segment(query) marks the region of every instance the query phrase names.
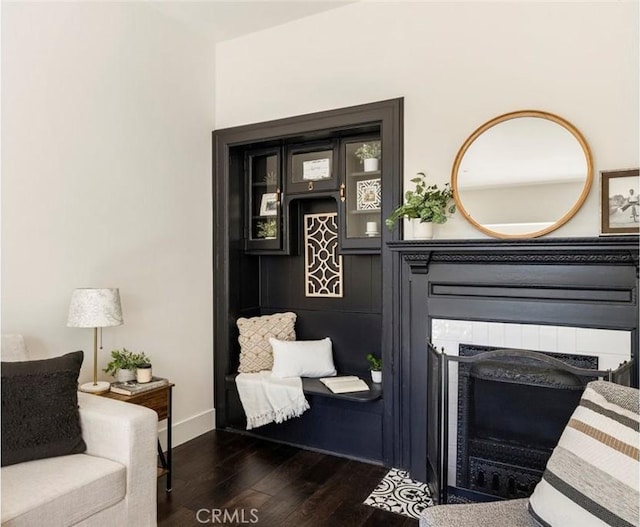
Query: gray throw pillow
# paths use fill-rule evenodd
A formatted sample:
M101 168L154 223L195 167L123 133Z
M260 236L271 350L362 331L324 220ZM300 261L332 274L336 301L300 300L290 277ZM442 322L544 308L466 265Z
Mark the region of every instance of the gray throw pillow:
M18 362L1 362L1 465L5 466L31 460L80 453L86 451L86 445L82 439L77 394L77 381L83 358L83 352L79 351L49 359Z

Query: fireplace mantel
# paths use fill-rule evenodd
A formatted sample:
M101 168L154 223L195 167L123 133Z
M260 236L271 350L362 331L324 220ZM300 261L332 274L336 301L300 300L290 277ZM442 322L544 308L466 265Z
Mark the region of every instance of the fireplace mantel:
M433 319L444 319L574 327L628 331L631 336L631 354L635 364L631 383L638 385L638 292L639 236L613 236L592 238L544 238L520 240L479 239L465 240L397 241L387 243L394 269L389 300L393 314L392 330L394 386L399 402L394 410L397 465L410 470L412 477L426 481L426 442L429 419L426 412L429 389L427 378L426 343L431 340L431 323Z
M639 241L638 236L619 236L615 237L583 238L546 238L515 240L482 239L464 240L412 240L389 242L390 249L401 254L406 262L418 273L427 271L429 263L474 263L478 264L491 263L518 264L528 263L548 265L559 264L582 264L633 265L638 271Z

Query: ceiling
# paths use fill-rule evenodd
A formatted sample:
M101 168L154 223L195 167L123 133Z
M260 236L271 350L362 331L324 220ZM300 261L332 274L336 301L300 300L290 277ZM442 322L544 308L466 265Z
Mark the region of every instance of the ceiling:
M326 1L291 0L285 1L259 0L239 0L233 1L211 0L192 1L186 0L165 1L147 0L149 5L169 16L180 20L209 34L215 42L227 40L275 26L349 4L356 0Z

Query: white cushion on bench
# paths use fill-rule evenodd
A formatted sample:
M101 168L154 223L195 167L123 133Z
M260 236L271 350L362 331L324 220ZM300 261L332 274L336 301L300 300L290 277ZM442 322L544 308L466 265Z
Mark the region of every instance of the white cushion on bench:
M75 454L26 462L2 468L2 527L45 525L72 525L122 500L126 491L126 471L122 464L107 459L84 454Z
M268 338L273 351L273 366L272 373L275 378L302 377L310 377L314 378L336 376L336 370L334 365L331 339L327 337L321 340L303 341L283 341L273 338Z

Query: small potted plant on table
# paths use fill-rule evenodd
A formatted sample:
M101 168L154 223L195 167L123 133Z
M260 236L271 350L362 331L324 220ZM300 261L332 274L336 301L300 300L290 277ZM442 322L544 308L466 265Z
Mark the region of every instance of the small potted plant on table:
M377 383L382 383L382 359L377 357L370 353L366 355L366 359L369 363L369 367L371 372L372 382Z
M117 382L128 382L136 379L137 368L141 365L150 364L148 357L143 353L136 353L129 351L126 348L111 350L111 360L103 371L114 376Z
M453 193L448 182L444 185L444 189L440 190L436 184L430 185L426 184L426 175L421 172L410 181L416 185L415 190L410 190L405 193L405 203L396 208L391 215L384 222L391 231L397 220L404 217L412 220L414 239L429 239L433 237L433 223L442 224L446 222L449 215L454 213L456 208L455 203L451 204Z

